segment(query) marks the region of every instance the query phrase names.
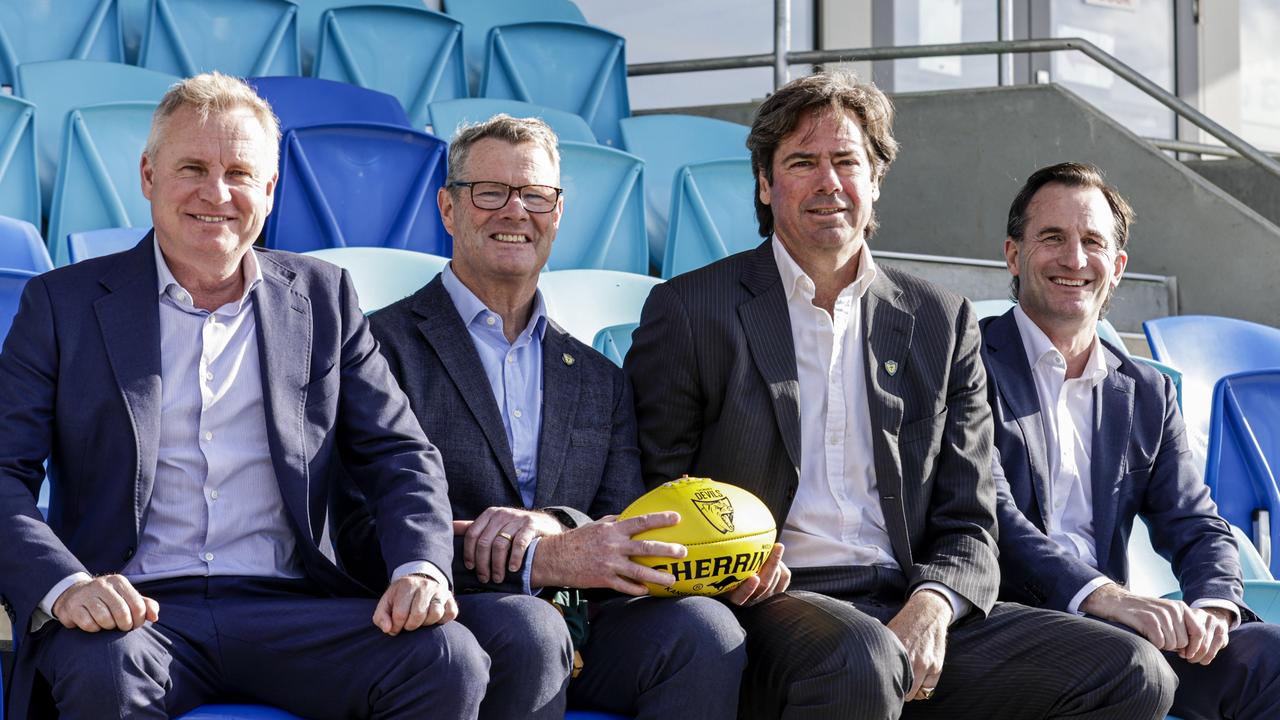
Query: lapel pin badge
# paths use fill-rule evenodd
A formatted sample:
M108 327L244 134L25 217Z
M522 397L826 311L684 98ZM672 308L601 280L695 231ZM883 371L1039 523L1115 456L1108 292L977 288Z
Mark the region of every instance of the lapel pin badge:
M566 366L570 366L574 365L575 361L574 357L568 353L564 353L562 356L562 360Z
M898 369L898 363L893 360L889 360L884 362L884 367L886 371L890 376L894 376Z

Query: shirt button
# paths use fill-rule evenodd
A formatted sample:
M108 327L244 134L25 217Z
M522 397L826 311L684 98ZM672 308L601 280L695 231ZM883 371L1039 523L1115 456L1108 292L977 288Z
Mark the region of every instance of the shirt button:
M189 296L184 292L180 292L178 295L178 299L183 302L189 301Z
M206 381L211 381L215 378L212 372L206 372L205 377Z
M837 445L839 442L839 436L833 435L828 438L828 443L831 445Z
M210 496L213 500L217 500L219 497L219 491L217 490L213 490L210 492Z
M517 418L521 418L522 416L522 411L519 409L517 409L513 411L513 416Z
M213 438L213 433L211 432L205 432L204 437L206 441L211 441Z
M487 316L485 321L487 325L492 326L496 324L496 319L491 315Z
M214 554L210 552L204 553L203 558L206 562L210 562L214 560Z
M511 364L515 362L515 359L513 355L508 355L506 359L507 364Z

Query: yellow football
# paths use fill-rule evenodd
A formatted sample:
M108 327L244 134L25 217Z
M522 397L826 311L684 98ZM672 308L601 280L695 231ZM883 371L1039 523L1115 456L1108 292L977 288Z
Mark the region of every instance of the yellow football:
M776 526L769 509L753 494L738 487L706 478L683 478L660 485L636 500L620 514L621 519L662 511L677 511L681 518L677 525L645 531L632 537L638 540L654 540L683 544L688 550L687 556L678 560L665 557L633 557L637 563L668 572L676 578L672 585L664 586L646 583L653 596L715 595L729 591L758 572L770 553L776 537Z

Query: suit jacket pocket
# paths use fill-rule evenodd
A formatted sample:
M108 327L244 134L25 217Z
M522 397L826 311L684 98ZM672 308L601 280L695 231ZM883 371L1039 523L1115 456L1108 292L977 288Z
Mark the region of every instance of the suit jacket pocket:
M311 407L326 401L337 393L340 387L340 373L336 366L331 366L323 375L307 383L304 387L306 407Z
M910 422L903 425L899 433L899 445L905 445L929 438L935 438L940 435L942 426L946 418L946 409L932 416Z

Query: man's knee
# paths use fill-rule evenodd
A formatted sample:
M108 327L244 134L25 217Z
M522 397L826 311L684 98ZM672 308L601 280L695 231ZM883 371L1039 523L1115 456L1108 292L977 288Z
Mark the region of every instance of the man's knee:
M477 707L488 683L490 660L469 631L457 622L449 623L408 633L403 633L395 639L407 639L410 646L401 661L403 667L412 669L414 677L404 681L406 685L417 686L423 693L433 695L433 701L438 701L440 697L450 697L450 703L465 707Z
M62 708L75 707L84 703L102 703L104 698L117 698L122 705L139 707L150 705L163 708L165 693L170 681L169 668L171 657L150 626L128 632L108 631L89 633L75 629L54 628L49 636L42 639L36 651L36 666L49 683L56 703Z
M1233 675L1245 678L1253 678L1256 682L1247 684L1255 686L1271 684L1280 681L1280 625L1260 622L1245 623L1231 633L1228 644L1212 662L1216 664L1221 663L1227 667Z
M500 661L520 673L549 672L567 678L572 667L572 643L564 618L552 604L540 598L526 595L509 595L503 598L499 606L502 622L502 629L491 634L481 643L495 665ZM483 633L477 631L477 636L484 637Z
M1128 646L1106 654L1116 659L1120 665L1116 675L1123 680L1120 689L1122 694L1147 698L1149 706L1167 709L1172 706L1179 681L1177 676L1160 651L1143 638L1129 633L1118 634L1116 642L1127 641Z
M664 627L656 630L657 637L666 636L671 644L694 654L693 661L715 663L723 670L739 673L746 662L745 634L732 611L722 602L707 597L688 597L671 601L665 615Z

